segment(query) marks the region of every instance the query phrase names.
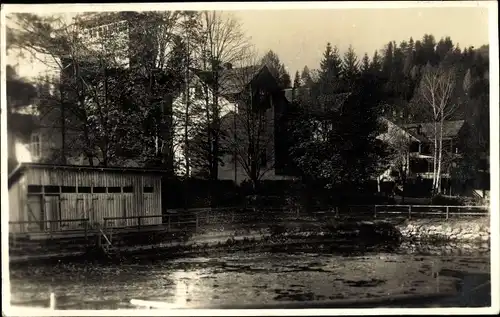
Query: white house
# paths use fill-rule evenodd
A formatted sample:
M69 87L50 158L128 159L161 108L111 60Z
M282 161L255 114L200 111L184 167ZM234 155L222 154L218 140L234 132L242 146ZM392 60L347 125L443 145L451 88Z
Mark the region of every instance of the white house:
M266 126L270 140L266 146L266 155L265 166L259 166L262 170L262 179L286 179L290 177L276 174L274 167L275 126L274 121L279 114L285 100L285 94L278 86L275 79L270 74L267 67L257 65L245 67L233 68L231 64L226 64L219 74L220 78L219 85L219 113L223 130L231 139L231 134L238 130L232 129L237 124L237 118L243 115L246 105L241 98L247 87L251 84L253 89L268 93L270 97L269 107L265 110ZM180 174L185 174L184 164L186 160L184 149L186 114L188 115L188 138L192 139L197 137L194 127L205 119L206 113L202 110L206 108L206 101L211 102L213 95L213 87L210 83L210 73L197 69L192 69L189 88L175 98L173 102L175 131L174 140L174 152L175 158L179 165ZM240 183L248 179L245 169L235 157L236 154L229 153L224 156L218 170L218 178L230 180ZM199 172L193 165L190 171L191 176ZM190 97L186 103L186 91ZM205 91L209 93L207 98Z

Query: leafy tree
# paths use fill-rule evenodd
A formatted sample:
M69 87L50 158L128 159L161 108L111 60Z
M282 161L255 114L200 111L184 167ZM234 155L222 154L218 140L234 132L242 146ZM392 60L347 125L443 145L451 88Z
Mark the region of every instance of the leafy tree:
M173 40L171 32L177 20L177 12L153 13L128 13L93 14L91 23L98 23L110 18L130 31L116 28L103 28L98 37L93 37L86 30L88 23L82 16L77 16L73 24L68 25L65 18L57 15L42 17L31 14L16 14L18 27L13 32L13 45L35 56L46 56L42 61L50 69L62 75L58 78L45 77L49 82L40 86L53 86L55 90L46 90L42 112L51 113L54 124L61 133L61 151L59 159L65 162L69 152L78 156L83 154L91 165L97 160L100 165L122 165L131 160L140 164L147 164L158 153L157 148L171 148L171 123L169 106L165 104L165 92L174 89L178 70L172 68L170 52L167 48ZM172 170L168 151L164 151L161 161L166 168ZM123 36L126 32L131 40ZM164 141L158 147L158 140ZM135 44L129 47L130 42Z
M367 74L357 79L354 85L352 94L347 98L342 111L332 110L338 107L326 107L326 110L318 113L304 110L299 111L297 125L292 133L296 141L292 148L291 153L303 179L309 181L322 183L329 187L337 186L341 184L355 188L368 179L378 170L381 159L385 154L383 147L375 138L380 132L380 127L378 121L378 106L382 99L380 84L373 75ZM325 131L322 129L325 125L329 129Z
M426 110L431 114L431 118L434 124L433 138L434 144L434 153L433 163L434 167L433 176L433 188L434 192L439 194L441 191L441 180L443 156L443 131L444 121L449 119L456 110L456 104L451 104L451 98L455 89L456 77L455 69L435 68L428 64L422 76L418 90L417 98L421 98L425 107L421 110Z
M274 118L270 110L271 95L266 89L266 87L253 80L248 83L248 79L255 75L253 68L256 60L255 57L249 56L243 67L239 68L235 73L233 79L239 86L246 87L236 96L239 106L238 112L233 112L232 114L225 117L225 130L229 132L227 140L229 149L234 155L233 159L237 165L241 167L245 174L252 183L254 190L257 188L262 177L274 167L275 163L274 130Z
M206 132L206 137L203 144L200 144L194 154L198 157L198 162L203 164L198 168L203 169L208 168L210 180L215 181L218 179L218 168L221 158L224 154L224 149L221 145L221 140L223 136L221 132L221 93L225 88L225 83L222 79L223 69L220 64L225 63L236 64L249 55L250 44L242 29L240 22L232 15L216 11L204 11L202 14L202 36L201 40L202 62L202 68L209 71L210 75L210 85L204 85L205 103L205 111L206 116L204 120L206 124L201 130ZM204 163L202 159L206 159Z

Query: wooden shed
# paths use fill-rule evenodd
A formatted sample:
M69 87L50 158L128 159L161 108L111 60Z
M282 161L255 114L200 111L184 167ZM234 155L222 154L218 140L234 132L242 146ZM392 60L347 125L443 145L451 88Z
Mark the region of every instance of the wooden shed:
M88 225L104 224L104 218L124 218L106 221L106 227L117 227L136 226L139 220L136 216L155 216L140 219L143 225L162 224L161 189L161 179L163 172L159 170L132 168L107 168L84 166L55 165L32 163L22 163L9 176L9 229L11 233L25 232L56 231L70 229L78 229Z

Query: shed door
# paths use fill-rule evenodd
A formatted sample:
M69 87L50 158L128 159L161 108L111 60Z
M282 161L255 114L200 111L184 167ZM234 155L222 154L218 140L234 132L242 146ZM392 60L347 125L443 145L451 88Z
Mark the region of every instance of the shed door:
M59 196L45 196L45 210L46 220L50 221L48 224L49 229L52 231L59 230L60 226L60 223L56 221L61 219L60 215L59 200Z
M27 212L27 221L30 222L26 224L26 231L31 232L36 232L43 231L45 228L44 218L42 208L42 195L28 195Z
M153 194L145 193L144 195L143 193L143 197L144 205L143 203L144 212L144 216L152 216L154 215L153 204ZM157 219L153 218L142 218L142 223L146 225L151 225L156 223ZM161 218L157 218L160 219L161 221Z

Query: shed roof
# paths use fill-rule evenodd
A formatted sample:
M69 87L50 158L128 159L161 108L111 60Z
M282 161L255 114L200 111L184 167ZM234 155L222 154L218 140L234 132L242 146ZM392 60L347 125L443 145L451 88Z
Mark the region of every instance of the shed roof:
M94 171L116 173L134 173L151 174L160 177L167 173L165 170L145 168L121 167L100 167L80 165L58 165L54 164L34 163L21 163L9 174L8 179L8 189L15 183L16 183L26 170L31 169L48 169L59 170L82 171Z

